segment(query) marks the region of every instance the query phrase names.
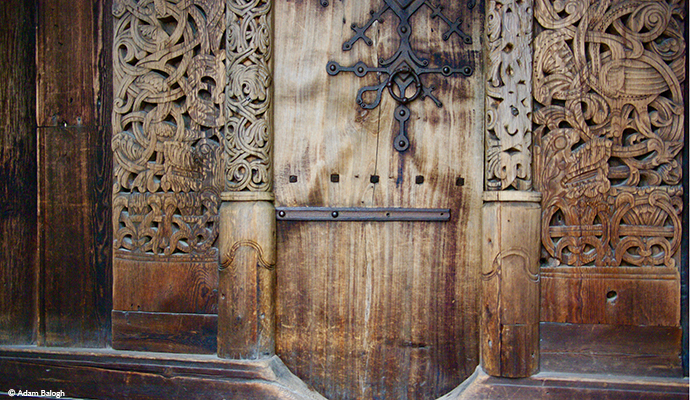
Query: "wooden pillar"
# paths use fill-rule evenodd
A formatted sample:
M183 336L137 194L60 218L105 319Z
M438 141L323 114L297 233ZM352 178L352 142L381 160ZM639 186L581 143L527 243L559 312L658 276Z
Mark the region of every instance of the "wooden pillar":
M219 244L221 263L219 278L218 355L223 358L256 359L273 356L275 352L275 214L273 196L271 97L272 76L271 59L272 33L270 0L260 0L248 6L227 0L227 48L226 123L224 133L225 191L221 196L223 203L221 207Z
M486 174L483 213L481 332L481 365L488 374L500 377L527 377L537 372L539 367L539 317L540 297L539 274L541 195L532 191L532 78L532 1L491 0L486 3L486 29L487 37L485 86L486 90Z
M482 286L481 317L481 354L482 366L489 375L505 377L527 377L537 372L539 367L539 312L540 298L539 269L541 198L539 193L519 191L485 192L483 211L483 245L481 282Z

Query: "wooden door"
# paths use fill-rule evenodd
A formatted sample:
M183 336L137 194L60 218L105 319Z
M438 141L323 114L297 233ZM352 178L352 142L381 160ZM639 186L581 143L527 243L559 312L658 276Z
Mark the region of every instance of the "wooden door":
M343 2L285 1L275 2L274 94L275 98L275 204L278 211L277 353L295 374L329 399L377 398L420 399L436 398L458 386L478 364L478 289L483 171L483 91L480 34L483 30L483 8L470 2L442 1L444 7L435 18L431 1L368 0ZM350 71L331 76L326 69L330 60L346 68L361 61L371 68L394 55L401 43L400 20L393 9L405 10L421 5L410 19L410 47L431 66L465 68L470 76L429 74L419 77L425 87L435 86L433 94L443 105L439 107L430 99L409 102L410 117L408 122L409 149L400 153L393 145L400 128L394 115L399 105L384 87L378 107L366 109L356 103L359 88L384 84L391 74L371 72L360 78ZM450 209L448 221L343 221L334 216L331 221L290 219L293 207L323 207L327 216L338 210L384 208L394 213L414 209ZM352 42L356 30L380 16L362 33L372 41L369 47L365 38ZM453 23L460 21L458 28L467 39L456 32L443 39ZM362 96L365 103L375 102L375 91Z

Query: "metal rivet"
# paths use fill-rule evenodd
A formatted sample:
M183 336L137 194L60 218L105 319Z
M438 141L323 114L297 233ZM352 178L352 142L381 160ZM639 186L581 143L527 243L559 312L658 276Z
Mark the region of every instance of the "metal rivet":
M286 212L284 211L279 211L278 215L279 215L280 218L284 218L286 216Z
M331 215L333 218L337 218L339 215L338 211L333 211L331 214Z

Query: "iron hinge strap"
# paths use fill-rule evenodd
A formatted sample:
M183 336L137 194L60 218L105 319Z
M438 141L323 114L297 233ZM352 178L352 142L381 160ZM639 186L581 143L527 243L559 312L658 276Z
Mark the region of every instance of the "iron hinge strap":
M450 220L451 214L451 209L429 208L356 208L334 207L276 207L276 217L278 220L291 221L446 221Z

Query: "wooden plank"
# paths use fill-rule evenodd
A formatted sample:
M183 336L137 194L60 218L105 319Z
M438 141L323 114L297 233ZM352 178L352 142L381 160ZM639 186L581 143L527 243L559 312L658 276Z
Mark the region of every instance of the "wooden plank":
M0 18L3 22L0 28L0 72L0 132L0 288L0 344L23 344L32 342L35 337L37 264L36 259L37 187L35 100L35 6L20 0L0 1Z
M113 332L112 345L114 349L163 352L202 354L214 354L216 350L217 322L217 314L191 314L152 312L120 311L112 310Z
M256 361L234 361L222 360L212 355L182 355L125 351L72 349L20 348L0 348L0 398L10 389L36 391L63 391L66 398L131 399L205 399L209 398L311 400L323 399L293 375L277 357Z
M542 370L569 373L589 373L618 374L653 377L681 377L682 373L680 356L682 331L679 327L629 326L587 324L571 324L541 323L541 334Z
M679 274L677 270L667 271L654 271L654 268L630 268L626 270L619 268L611 273L611 268L591 267L586 268L544 267L542 271L541 304L541 320L545 322L580 323L593 323L627 325L680 326L680 291Z
M140 311L182 313L216 314L218 298L218 259L192 261L184 257L175 256L144 259L124 258L120 252L119 256L114 259L114 274L113 291L118 294L114 299L113 308L119 311Z
M104 34L112 29L111 3L106 0L95 2L69 2L62 0L40 0L39 4L37 48L38 82L37 87L37 119L39 123L39 202L40 214L39 227L41 248L39 253L41 292L39 343L50 345L64 345L105 346L109 337L112 276L111 253L112 232L110 211L111 175L112 168L109 132L110 107L112 103L110 54L111 48L110 35Z
M452 229L447 229L442 223L400 222L372 223L328 223L278 222L278 295L277 353L295 373L328 398L436 398L459 384L477 363L476 324L476 274L456 261L469 258L460 245L468 240L457 228L458 220L451 220Z

